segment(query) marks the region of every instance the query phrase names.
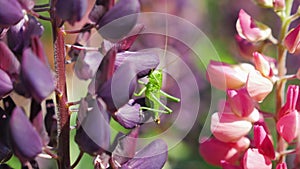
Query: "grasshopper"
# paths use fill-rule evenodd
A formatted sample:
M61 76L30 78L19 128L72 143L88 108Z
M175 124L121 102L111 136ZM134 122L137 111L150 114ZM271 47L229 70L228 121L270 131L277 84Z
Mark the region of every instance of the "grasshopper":
M140 107L140 111L147 110L153 112L154 120L159 125L160 121L159 113L164 113L168 114L172 113L172 109L171 109L161 102L161 96L163 96L175 102L180 102L180 99L173 96L161 90L162 86L162 82L163 74L162 70L152 70L148 76L149 81L146 83L139 81L138 82L144 86L139 93L134 93L135 96L141 96L144 92L145 94L145 102L146 106L144 107ZM164 110L161 110L160 107L164 107Z

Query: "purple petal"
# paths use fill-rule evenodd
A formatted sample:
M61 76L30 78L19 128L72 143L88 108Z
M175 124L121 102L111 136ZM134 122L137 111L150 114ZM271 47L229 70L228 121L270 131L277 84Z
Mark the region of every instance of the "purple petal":
M86 80L93 78L103 58L103 56L100 52L96 51L91 51L89 52L88 52L84 55L79 55L79 56L75 64L74 69L75 73L79 79Z
M133 44L138 36L144 29L144 25L140 24L138 24L131 30L132 31L128 33L127 37L126 37L117 43L118 52L121 52L129 50L129 49Z
M34 6L34 1L32 0L18 0L22 7L27 10L31 10Z
M121 167L121 169L132 169L130 168L139 169L146 169L144 168L151 169L161 169L164 165L167 159L168 153L168 149L167 145L163 140L159 139L152 142L144 148L138 152L137 153L134 157L134 158L130 160Z
M134 157L135 153L136 145L139 132L139 128L137 127L129 133L129 134L118 139L118 143L116 147L112 153L112 156L113 162L118 163L118 165L122 165L126 162Z
M13 112L11 116L9 124L10 124L11 137L13 144L13 148L15 153L20 160L23 163L34 158L40 153L42 152L42 142L37 132L33 127L27 117L23 111L20 107L16 107Z
M7 35L8 45L12 51L18 53L18 54L22 54L23 49L28 47L30 46L31 38L31 37L36 36L41 37L44 31L44 27L43 26L35 17L28 15L28 20L23 19L16 25L11 27L8 32Z
M2 163L10 159L13 153L10 145L9 134L9 120L8 115L1 107L0 110L0 145L0 163Z
M91 21L95 23L99 21L105 13L106 12L107 12L109 4L109 0L96 0L96 1L91 11L88 16Z
M31 46L33 53L35 53L38 58L45 64L48 65L48 62L47 57L44 50L43 45L39 37L37 36L33 36L31 39Z
M99 97L100 97L104 100L107 105L107 109L111 112L114 112L119 108L127 104L131 97L135 89L136 85L136 72L133 64L129 63L130 64L124 64L118 68L118 69L114 74L112 78L103 85L97 93Z
M22 19L24 15L22 11L21 5L19 4L18 0L8 0L10 1L1 0L0 3L0 19L1 17L0 23L0 27L8 27L17 23Z
M13 87L12 81L11 80L8 74L2 70L0 68L0 98L1 98L7 94L11 91L12 91Z
M99 28L98 32L106 39L115 40L121 39L129 33L136 23L137 19L137 15L136 14L140 12L140 4L138 0L120 0L117 4L110 9L102 18L98 24Z
M142 51L132 52L128 52L118 53L116 59L115 69L119 69L117 68L124 63L131 63L135 66L137 74L137 77L140 78L145 76L149 74L151 70L155 69L159 64L159 58L156 52L152 50L140 50Z
M32 49L25 49L23 53L21 71L22 79L24 83L30 92L30 93L36 101L40 102L43 100L53 92L55 88L54 81L51 72L50 68L37 58L37 56L30 50Z
M16 75L18 75L20 71L20 64L16 57L15 56L10 50L6 44L4 42L0 41L0 69L4 70L6 72L11 76Z
M124 128L131 129L142 123L143 119L143 118L140 113L140 106L141 105L137 104L132 105L126 104L125 105L121 107L118 111L114 113L114 117Z
M63 20L69 21L68 22L72 25L74 25L74 23L81 20L85 13L87 8L87 1L85 0L58 0L56 4L56 12L59 17Z
M108 150L110 143L110 127L109 120L110 118L103 106L103 101L99 99L97 100L93 99L89 99L88 101L87 99L88 104L91 109L91 110L86 109L86 112L80 112L85 114L87 114L83 116L79 116L78 119L80 126L77 130L75 137L75 141L79 146L81 150L90 154L93 155L99 154L105 150ZM83 119L80 118L83 117Z

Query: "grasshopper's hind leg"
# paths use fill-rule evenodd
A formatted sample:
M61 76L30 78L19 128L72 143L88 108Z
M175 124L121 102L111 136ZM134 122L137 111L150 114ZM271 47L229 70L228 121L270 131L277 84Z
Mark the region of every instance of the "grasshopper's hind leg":
M139 93L134 93L134 96L140 96L145 92L147 88L145 86L144 89L143 87Z
M164 110L165 108L168 113L169 114L173 112L172 109L171 109L165 105L152 93L151 94L151 98L152 96L153 100L151 100L155 102L164 108Z
M180 99L169 94L161 90L160 91L161 95L162 95L171 100L175 102L180 102Z

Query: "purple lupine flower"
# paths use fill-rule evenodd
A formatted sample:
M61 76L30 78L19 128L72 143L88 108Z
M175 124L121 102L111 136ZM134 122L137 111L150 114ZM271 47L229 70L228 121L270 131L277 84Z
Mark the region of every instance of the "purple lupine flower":
M91 21L95 23L97 23L107 11L109 7L109 0L96 0L96 1L91 11L88 16Z
M105 107L104 102L100 99L86 98L86 100L82 100L82 102L80 105L78 115L78 123L79 125L75 137L75 141L78 145L82 151L89 153L91 155L95 155L99 154L104 151L109 149L110 141L110 129L109 122L110 118L104 107Z
M19 74L20 70L20 64L18 60L8 47L4 42L0 41L0 69L4 70L7 74L8 73L11 77Z
M9 122L11 137L13 146L12 146L16 155L20 160L23 163L34 158L40 153L42 152L42 141L37 132L31 124L29 120L22 109L20 107L16 107L13 111Z
M13 154L12 149L9 142L9 118L7 113L1 108L0 109L0 144L0 163L1 163L5 162L11 158L12 154Z
M135 52L128 52L118 53L116 58L115 69L116 69L123 64L131 63L135 65L137 76L139 78L143 77L149 74L151 70L154 70L159 64L159 57L157 53L153 50L149 49L151 50L143 50Z
M20 54L22 54L23 49L24 49L30 46L31 38L31 37L36 36L41 37L44 31L44 27L43 26L35 17L28 15L28 20L22 19L18 24L11 27L7 33L7 39L9 48L14 52Z
M152 142L148 145L136 153L134 157L128 161L123 165L122 165L121 169L131 169L129 168L142 169L146 168L149 169L159 169L163 167L167 159L168 153L168 149L167 145L163 140L159 139Z
M128 103L129 104L126 104L117 110L113 115L114 119L118 122L125 128L130 129L134 128L138 125L140 125L143 121L143 117L140 112L140 105L136 103L132 105Z
M1 98L7 94L12 91L13 87L13 85L11 79L7 73L0 69L0 98Z
M100 52L96 51L91 51L87 52L83 55L79 55L76 62L74 66L74 71L78 78L84 80L92 79L96 73L99 66L103 57L103 56Z
M112 153L112 160L117 166L121 166L122 165L134 157L136 149L137 140L139 133L139 127L138 127L134 129L127 135L121 136L120 137L116 137L116 140L118 143Z
M98 27L98 31L103 38L114 41L121 39L129 33L135 25L137 20L137 16L136 14L140 12L140 4L138 0L121 0L107 12L104 15L98 23L97 22Z
M33 9L34 5L34 1L32 0L18 0L23 9L28 10L26 11Z
M0 19L1 17L0 23L0 27L9 27L9 26L17 24L24 16L23 11L22 13L22 8L18 0L10 0L8 1L4 0L0 0Z
M55 88L53 76L52 78L51 69L40 60L38 58L32 51L32 50L28 48L24 50L22 58L21 73L21 78L23 83L24 83L30 94L36 101L40 102L43 100L53 92Z
M86 11L87 7L87 0L58 0L56 4L56 12L59 17L63 20L67 21L72 25L74 25L75 22L80 21L83 17Z

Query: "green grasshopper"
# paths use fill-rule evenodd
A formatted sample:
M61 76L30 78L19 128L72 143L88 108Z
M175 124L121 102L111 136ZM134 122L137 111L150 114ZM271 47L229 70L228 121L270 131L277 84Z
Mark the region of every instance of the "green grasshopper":
M145 94L145 101L146 107L140 107L140 111L146 110L150 111L154 113L154 121L159 125L160 121L159 113L164 113L168 114L173 113L171 109L161 102L161 96L164 96L169 99L175 102L180 102L180 99L168 94L161 90L162 86L162 79L163 75L162 70L152 70L148 76L149 82L145 83L141 81L137 81L141 84L146 86L144 87L143 87L139 93L134 93L135 96L141 96L144 92ZM164 107L164 110L161 110L160 107Z

